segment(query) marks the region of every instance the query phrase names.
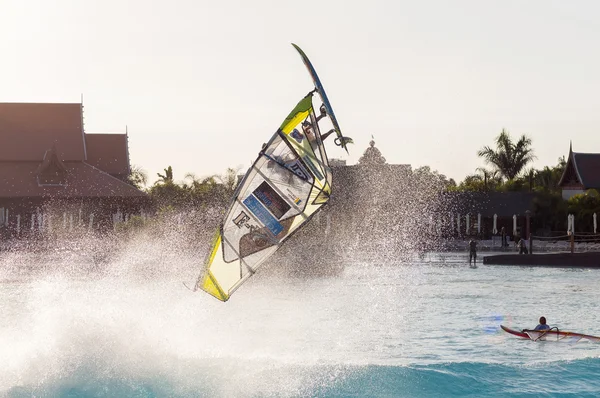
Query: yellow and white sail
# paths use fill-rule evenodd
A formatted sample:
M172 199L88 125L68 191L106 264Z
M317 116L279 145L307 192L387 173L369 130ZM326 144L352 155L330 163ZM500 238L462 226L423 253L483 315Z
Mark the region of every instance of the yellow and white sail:
M215 237L211 250L195 288L204 290L220 300L227 301L235 290L260 267L263 262L295 231L308 221L328 200L331 193L331 172L313 105L311 92L299 102L262 150L238 187L226 216Z

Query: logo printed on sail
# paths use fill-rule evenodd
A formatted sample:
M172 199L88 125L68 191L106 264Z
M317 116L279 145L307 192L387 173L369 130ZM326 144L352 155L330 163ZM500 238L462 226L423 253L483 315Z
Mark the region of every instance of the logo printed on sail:
M293 138L299 143L303 143L302 142L304 138L303 134L296 129L294 129L289 135Z
M312 162L311 158L307 156L303 156L302 158L310 168L314 175L318 180L322 180L324 178L320 171L318 169L316 165Z
M273 235L277 236L284 228L278 221L256 197L251 193L243 202L244 204Z
M286 164L286 167L290 170L296 175L306 181L310 180L309 174L306 170L302 165L299 160L296 160L296 161L290 164Z
M293 202L297 205L299 205L302 201L302 199L289 189L287 189L287 197Z
M243 211L241 211L240 214L233 219L233 223L240 228L241 228L246 225L246 224L250 219L250 217Z

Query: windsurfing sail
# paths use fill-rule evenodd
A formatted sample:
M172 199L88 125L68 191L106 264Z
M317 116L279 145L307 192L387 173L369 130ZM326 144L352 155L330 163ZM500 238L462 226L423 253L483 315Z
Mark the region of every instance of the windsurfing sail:
M220 300L225 301L277 250L284 241L305 224L327 203L331 194L332 175L319 126L319 120L326 115L331 119L338 137L342 135L319 81L319 86L303 98L290 113L263 148L237 188L226 216L215 236L211 250L205 262L204 269L197 281L194 290L202 289ZM318 92L325 105L319 117L314 114L313 93ZM350 141L339 140L345 145Z
M235 290L258 269L261 264L295 231L307 222L328 200L331 193L331 172L313 107L311 92L299 102L261 151L237 189L227 215L216 236L203 273L195 286L226 302Z

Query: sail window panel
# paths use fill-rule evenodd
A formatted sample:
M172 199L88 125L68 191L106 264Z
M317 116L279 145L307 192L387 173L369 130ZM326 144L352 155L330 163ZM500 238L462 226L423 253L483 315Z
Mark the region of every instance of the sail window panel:
M302 160L302 165L305 166L304 171L309 173L318 180L324 180L326 177L327 160L322 157L322 153L320 149L323 145L318 128L315 124L311 123L310 115L305 121L301 123L291 132L287 138L291 146L295 148L299 155L295 155Z
M306 127L304 127L313 133L308 135L314 139L308 141L311 143L311 147L315 156L318 160L320 164L323 171L328 164L328 160L326 155L325 150L321 136L321 132L319 126L313 113L311 113L307 119L305 123Z
M290 146L290 145L279 137L276 138L265 150L265 155L269 160L267 170L273 170L274 168L279 178L277 179L290 185L294 184L294 180L284 171L288 171L305 181L311 183L313 182L313 178L311 174L302 163L298 155ZM279 169L275 166L278 165L284 168L284 170ZM274 174L272 178L277 178Z
M238 189L237 196L239 198L244 198L251 192L264 180L259 174L259 170L264 167L268 160L263 157L259 157L255 162L248 171L246 176Z
M277 250L278 246L272 246L268 248L259 252L254 253L243 258L243 263L241 269L242 277L245 277L249 272L254 272L264 263L266 259L270 256Z
M276 163L272 162L271 167L264 168L264 177L271 182L270 184L280 198L284 199L289 206L288 210L278 218L283 219L295 215L302 211L307 202L308 196L312 188L312 183L304 180L284 167Z
M278 136L265 150L266 167L260 167L260 172L266 180L268 180L280 196L284 197L291 206L289 210L281 218L287 218L297 214L301 211L306 204L308 196L312 188L315 178L300 159L297 153L284 141Z

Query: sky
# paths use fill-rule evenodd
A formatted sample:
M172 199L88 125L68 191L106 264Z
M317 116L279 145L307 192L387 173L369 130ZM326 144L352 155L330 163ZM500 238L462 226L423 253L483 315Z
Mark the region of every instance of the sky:
M200 177L224 173L228 166L245 170L298 101L314 86L291 42L298 44L308 54L324 85L344 134L355 139L349 154L328 142L328 156L356 163L373 138L388 163L427 166L458 181L485 164L476 154L484 145L491 145L504 127L515 139L526 133L533 141L536 168L556 165L559 157L567 155L571 140L575 152L600 152L600 23L600 2L547 0L511 1L459 0L377 1L198 0L0 0L0 102L84 102L84 128L87 133L128 132L130 161L147 172L151 183L170 164L176 180L182 181L188 172Z

